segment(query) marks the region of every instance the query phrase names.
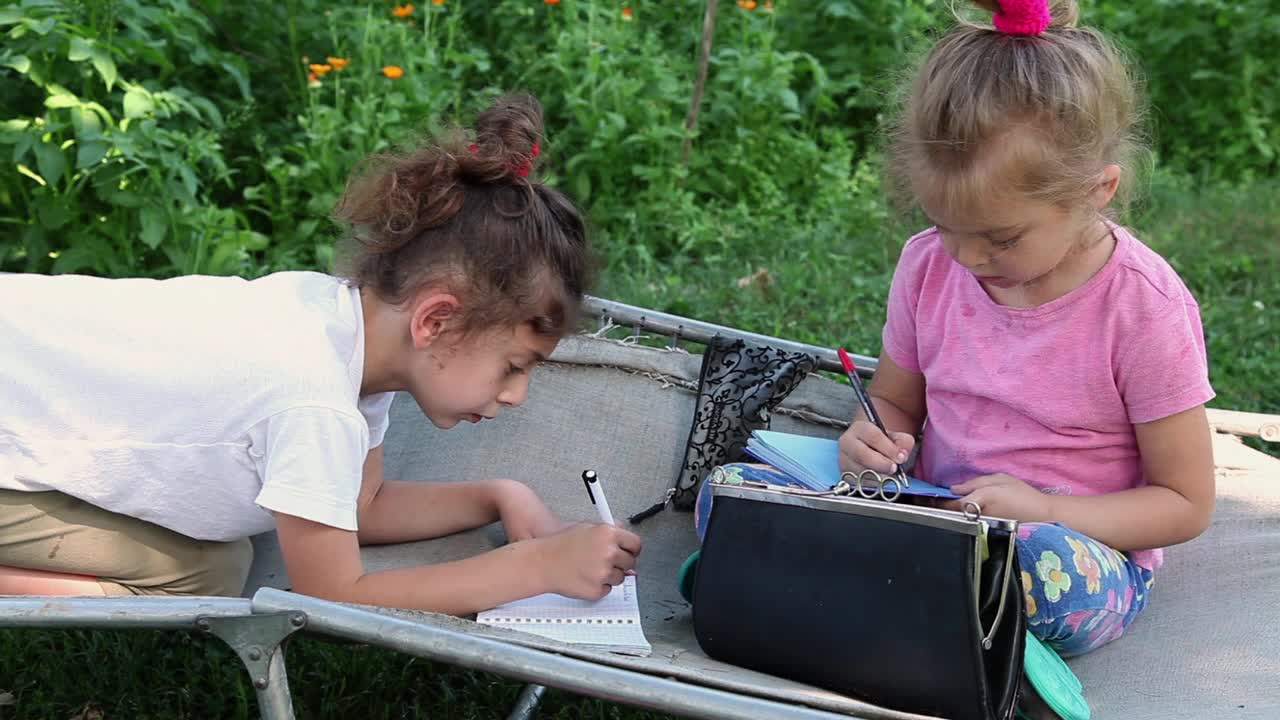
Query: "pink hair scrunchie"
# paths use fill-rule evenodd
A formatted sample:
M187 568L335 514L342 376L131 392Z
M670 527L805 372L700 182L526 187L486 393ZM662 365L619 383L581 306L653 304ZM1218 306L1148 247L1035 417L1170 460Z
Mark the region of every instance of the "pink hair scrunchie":
M1051 21L1051 15L1046 0L997 0L1001 11L993 14L993 24L998 31L1009 34L1022 35L1037 35L1043 33Z

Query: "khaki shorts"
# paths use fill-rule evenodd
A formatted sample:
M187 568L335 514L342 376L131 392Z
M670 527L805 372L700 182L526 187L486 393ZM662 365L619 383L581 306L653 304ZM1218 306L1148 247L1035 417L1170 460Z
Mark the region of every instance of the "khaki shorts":
M59 492L26 492L0 489L0 565L19 568L86 575L97 578L109 595L205 595L240 596L252 561L252 547L249 538L228 542L199 541L151 523L114 513Z

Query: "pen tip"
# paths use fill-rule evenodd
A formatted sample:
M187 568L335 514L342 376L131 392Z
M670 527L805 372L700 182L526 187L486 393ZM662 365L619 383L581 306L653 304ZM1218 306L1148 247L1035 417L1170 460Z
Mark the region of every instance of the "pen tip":
M593 470L587 470L582 473L583 480L594 480L598 474Z

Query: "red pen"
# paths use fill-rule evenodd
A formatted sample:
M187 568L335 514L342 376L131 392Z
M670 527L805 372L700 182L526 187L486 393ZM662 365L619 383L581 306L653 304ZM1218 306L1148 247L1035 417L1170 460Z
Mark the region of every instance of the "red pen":
M857 368L848 353L842 348L837 348L837 354L843 366L850 383L856 394L864 412L868 418L872 422L888 437L888 432L877 412L857 372ZM901 467L901 463L897 463L895 476L903 488L909 487L909 481Z

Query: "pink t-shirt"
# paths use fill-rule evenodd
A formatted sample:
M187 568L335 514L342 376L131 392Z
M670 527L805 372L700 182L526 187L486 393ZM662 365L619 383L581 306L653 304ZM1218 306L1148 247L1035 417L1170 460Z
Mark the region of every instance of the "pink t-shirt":
M1008 307L993 302L975 278L948 255L935 228L913 237L904 247L891 285L883 344L888 355L899 366L925 375L927 415L915 476L946 487L977 476L1002 472L1020 478L1047 494L1096 495L1137 487L1145 483L1133 424L1160 419L1208 401L1215 395L1208 381L1205 345L1197 303L1169 264L1123 228L1111 226L1118 242L1104 267L1080 287L1055 300L1033 308ZM1154 570L1163 562L1160 549L1131 553L1138 564Z

